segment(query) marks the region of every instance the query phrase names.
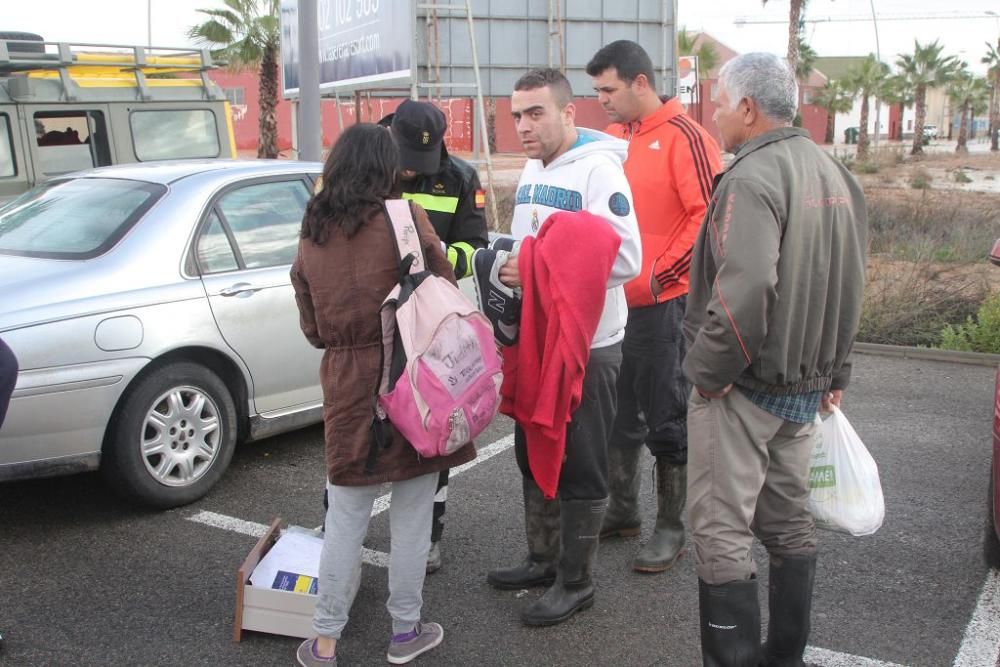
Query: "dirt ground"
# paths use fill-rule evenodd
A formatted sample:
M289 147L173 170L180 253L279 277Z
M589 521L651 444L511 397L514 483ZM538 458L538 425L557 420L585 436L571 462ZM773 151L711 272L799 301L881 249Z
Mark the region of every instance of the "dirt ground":
M884 154L875 163L878 169L877 173L857 175L865 187L884 188L888 187L913 188L914 179L923 178L931 190L944 190L964 192L980 192L1000 195L1000 153L975 153L964 155L933 153L920 158L909 158L898 164L895 156Z

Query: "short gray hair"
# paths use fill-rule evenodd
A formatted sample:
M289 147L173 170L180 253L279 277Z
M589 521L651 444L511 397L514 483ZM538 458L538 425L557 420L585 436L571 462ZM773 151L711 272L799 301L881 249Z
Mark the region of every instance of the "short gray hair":
M744 98L753 99L765 115L776 121L791 123L796 115L798 99L798 87L795 76L783 59L769 53L755 52L740 55L730 60L722 67L719 74L720 82L729 97L732 109Z

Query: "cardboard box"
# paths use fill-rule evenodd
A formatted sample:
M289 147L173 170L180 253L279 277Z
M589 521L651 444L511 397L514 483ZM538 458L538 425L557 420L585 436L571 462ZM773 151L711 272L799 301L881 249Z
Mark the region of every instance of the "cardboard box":
M268 530L255 545L238 571L234 636L234 641L240 641L243 630L249 630L302 638L314 637L312 625L317 595L264 588L250 585L250 576L264 555L272 548L279 537L281 517L274 519Z

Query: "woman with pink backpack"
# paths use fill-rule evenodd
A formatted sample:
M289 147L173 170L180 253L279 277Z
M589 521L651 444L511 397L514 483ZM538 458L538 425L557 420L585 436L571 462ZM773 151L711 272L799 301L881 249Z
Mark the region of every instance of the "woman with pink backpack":
M397 191L398 152L390 133L374 124L357 124L344 132L325 162L321 187L309 204L303 221L298 253L291 272L303 332L311 344L325 350L319 371L324 392L324 424L329 501L318 583L318 601L313 623L317 637L304 641L297 651L298 664L308 667L336 665L336 648L360 582L362 546L374 502L386 481L392 484L388 611L393 619L387 657L391 664L404 664L441 643L444 631L438 623L421 622L422 590L430 541L429 532L439 471L473 460L475 453L471 441L449 455L424 458L389 424L375 418L376 395L382 375L382 325L379 312L385 297L400 279L400 264L385 204ZM428 271L454 283L454 272L423 209L415 205L411 210Z

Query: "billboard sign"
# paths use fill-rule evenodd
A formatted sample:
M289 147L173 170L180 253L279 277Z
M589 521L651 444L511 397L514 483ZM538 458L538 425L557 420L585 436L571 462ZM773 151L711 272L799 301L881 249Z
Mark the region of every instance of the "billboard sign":
M698 83L698 60L697 56L678 56L678 78L677 95L680 102L685 105L689 105L700 102L699 88Z
M412 75L415 8L411 0L318 0L318 16L320 83L321 91L346 91L383 86L409 85ZM298 97L298 24L296 0L281 0L280 11L282 79L284 97L291 98Z

